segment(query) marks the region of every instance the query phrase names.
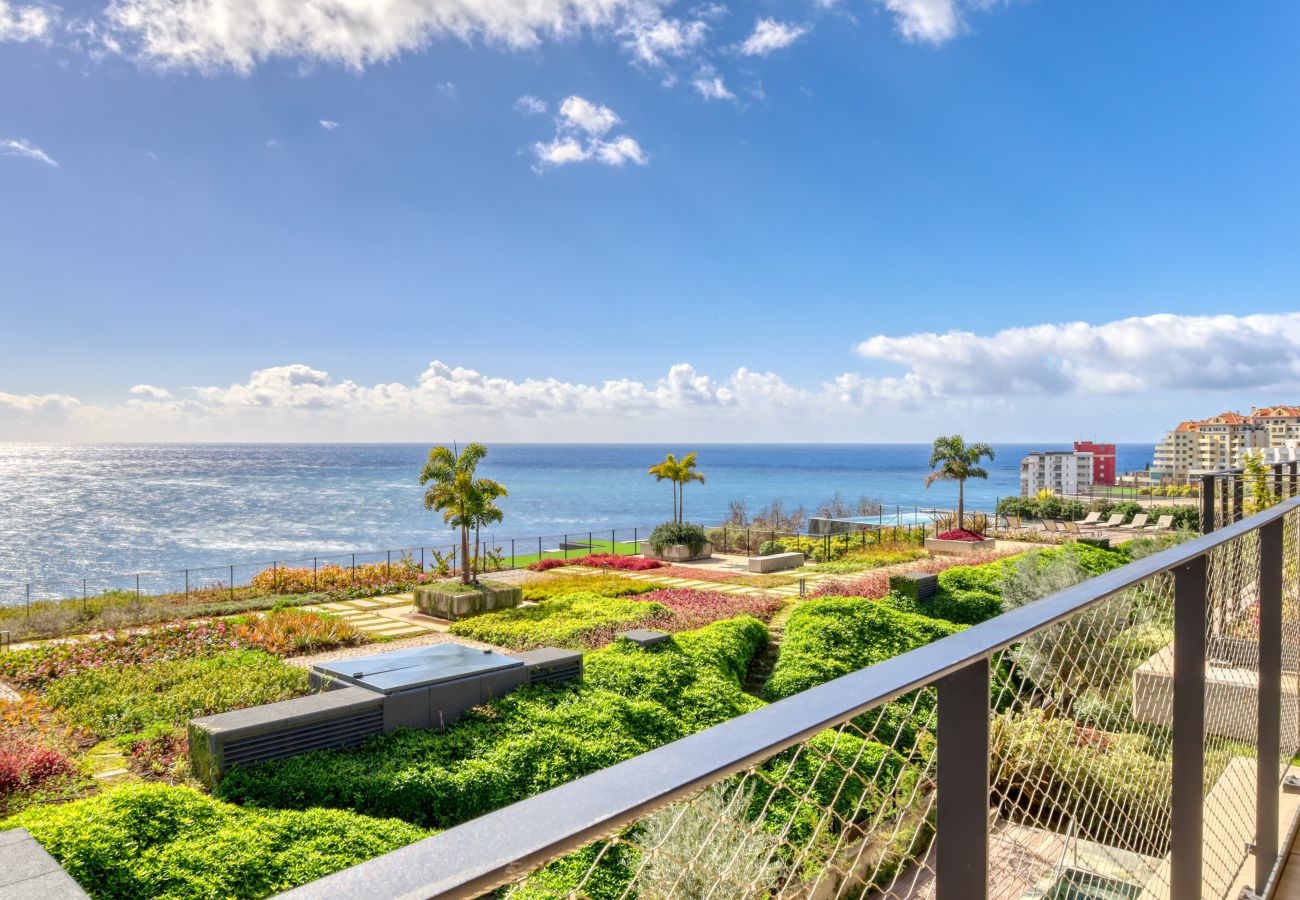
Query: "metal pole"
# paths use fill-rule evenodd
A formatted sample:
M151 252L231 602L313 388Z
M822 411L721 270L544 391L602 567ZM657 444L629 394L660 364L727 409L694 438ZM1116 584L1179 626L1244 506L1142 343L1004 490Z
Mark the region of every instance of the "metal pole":
M511 567L512 569L516 568L515 549L515 539L511 539Z
M1175 568L1174 653L1172 717L1172 809L1170 897L1200 897L1202 888L1205 705L1204 701L1207 597L1206 558L1201 556Z
M137 573L135 576L135 584L136 582L135 593L137 602L139 602L141 598L140 583L140 575Z
M563 535L561 544L562 544L561 548L563 553L563 557L567 562L568 546L567 533Z
M1255 893L1262 897L1278 858L1279 785L1281 732L1282 627L1283 519L1277 519L1261 527L1259 551L1259 655L1257 741L1255 868Z
M539 535L538 540L538 555L539 561L543 556L543 546L542 539Z
M611 552L616 555L618 555L616 536L616 530L611 529Z
M1201 533L1210 534L1215 528L1215 479L1213 475L1201 475Z
M87 580L83 578L83 612L87 607L87 601L88 597L87 586Z
M1279 462L1272 465L1273 479L1273 495L1279 500L1283 498L1283 464Z
M1233 503L1232 517L1231 521L1234 522L1240 521L1243 515L1244 489L1244 477L1239 475L1233 479L1232 503Z
M355 577L356 565L355 552L351 556L351 570L354 577Z
M981 659L938 680L936 868L936 900L971 900L988 897L989 720L990 677L988 659Z
M187 568L184 573L185 577L185 596L186 602L188 602L189 596L189 571ZM84 594L84 588L83 590L83 596Z
M386 561L386 579L391 581L391 550L386 551L387 560Z
M318 559L313 556L313 592L316 592L318 588ZM423 548L421 548L421 568L423 571Z
M26 586L26 616L30 619L31 593L31 585L29 582Z
M232 564L230 568L229 591L230 599L234 601L234 567Z
M273 584L272 592L277 594L279 589L278 580L278 563L273 560L273 577L272 586Z

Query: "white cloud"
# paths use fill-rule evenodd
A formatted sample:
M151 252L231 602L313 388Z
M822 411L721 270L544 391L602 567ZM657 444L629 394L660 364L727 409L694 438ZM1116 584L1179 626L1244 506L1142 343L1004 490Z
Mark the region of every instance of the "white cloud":
M44 163L52 167L58 167L58 163L42 150L24 139L0 139L0 155L24 158Z
M25 6L17 6L5 0L0 0L0 41L22 42L47 39L53 23L53 15L43 7L31 5Z
M359 0L320 0L310 3L287 0L112 0L105 13L112 26L131 38L137 54L159 66L207 70L232 69L243 73L270 59L287 58L334 63L357 69L420 49L436 38L478 39L510 48L530 48L549 38L570 38L585 32L617 32L630 23L657 20L665 0L495 0L489 3L460 0L386 0L382 3Z
M324 129L328 131L333 131L339 127L339 123L333 120L321 119L318 124Z
M0 431L19 439L141 440L414 439L457 432L498 440L654 440L668 436L718 440L772 439L919 440L960 429L992 439L1067 439L1074 433L1110 432L1112 438L1146 435L1153 440L1182 418L1214 414L1227 407L1300 401L1300 313L1244 316L1152 316L1101 323L1044 324L980 335L964 332L872 337L858 345L862 355L898 369L878 376L846 371L809 385L796 385L778 373L739 368L728 374L709 374L687 363L674 364L658 379L617 378L582 383L546 377L507 378L434 360L414 380L363 385L302 363L264 368L233 384L186 389L182 397L155 385L137 385L118 403L93 403L63 394L0 394Z
M447 81L437 85L437 90L445 96L454 99L458 96L457 88L453 82Z
M789 46L810 31L807 27L790 23L780 22L773 18L758 18L753 32L740 44L738 50L744 56L765 56L775 51Z
M599 136L604 134L622 121L610 107L597 104L575 95L567 98L561 103L560 116L565 126L579 129L590 135Z
M911 40L940 44L956 36L964 25L956 0L879 0L894 16L897 28L904 37Z
M699 48L707 39L709 27L703 20L686 21L670 18L631 22L621 30L624 47L639 61L652 66L662 66L667 59L682 58Z
M630 162L640 165L647 163L647 156L637 141L628 135L605 136L622 121L611 108L575 95L566 98L561 104L556 121L556 135L552 140L534 143L533 148L540 169L588 161L594 161L617 167Z
M1300 312L1274 315L1218 316L1151 315L1097 324L1078 322L1007 329L984 337L969 332L925 333L898 337L876 336L860 343L856 350L865 357L905 365L914 384L929 395L1088 394L1109 395L1162 390L1218 390L1293 385L1300 380Z
M167 400L172 399L172 394L166 389L147 384L139 384L129 388L129 393L143 399L156 400Z
M706 100L734 100L735 96L727 87L722 77L713 66L705 64L699 68L692 80L692 84L698 93Z
M283 147L284 143L282 140L273 138L266 141L266 147L273 149Z
M514 103L513 108L517 111L527 115L538 115L545 114L548 110L548 106L546 102L532 95L525 94L519 97Z

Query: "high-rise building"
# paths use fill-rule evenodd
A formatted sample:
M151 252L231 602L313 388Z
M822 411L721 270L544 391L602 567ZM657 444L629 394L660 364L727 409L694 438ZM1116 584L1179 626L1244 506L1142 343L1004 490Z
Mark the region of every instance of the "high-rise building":
M1174 430L1167 433L1164 441L1156 446L1151 471L1153 480L1168 483L1185 483L1200 476L1236 467L1243 453L1272 446L1271 433L1284 434L1286 429L1300 426L1300 415L1292 416L1281 414L1256 418L1254 413L1267 410L1255 410L1250 416L1232 412L1225 412L1204 420L1182 422ZM1286 410L1300 414L1296 407L1269 407L1267 411Z

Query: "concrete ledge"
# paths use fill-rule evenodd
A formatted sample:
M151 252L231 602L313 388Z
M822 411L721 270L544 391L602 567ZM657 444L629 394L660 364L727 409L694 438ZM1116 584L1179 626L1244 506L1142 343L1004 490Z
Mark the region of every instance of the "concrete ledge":
M24 828L0 832L0 886L0 900L88 900L88 895L81 888Z
M690 562L710 558L713 553L713 546L711 542L706 542L698 554L693 554L687 545L673 545L665 546L661 552L656 551L649 543L642 541L643 557L669 562Z
M804 565L805 555L801 552L790 552L748 558L748 570L753 573L766 573L795 568Z
M413 591L416 608L421 612L431 616L451 621L498 610L517 607L523 600L522 588L503 584L489 584L485 582L482 591L450 591L432 587L419 587Z

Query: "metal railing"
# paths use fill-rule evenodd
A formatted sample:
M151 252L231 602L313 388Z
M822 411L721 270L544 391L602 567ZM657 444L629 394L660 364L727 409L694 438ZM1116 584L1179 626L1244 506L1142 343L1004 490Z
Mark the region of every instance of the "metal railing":
M1069 887L1108 887L1141 898L1267 896L1279 865L1279 792L1300 740L1300 496L1273 507L955 633L281 895L287 898L470 898L501 888L507 897L927 897L938 898L1065 896Z

